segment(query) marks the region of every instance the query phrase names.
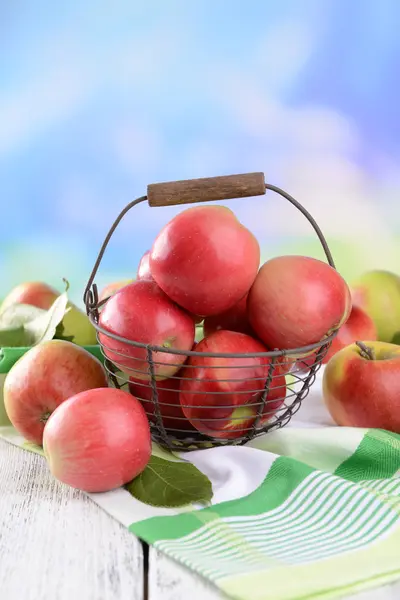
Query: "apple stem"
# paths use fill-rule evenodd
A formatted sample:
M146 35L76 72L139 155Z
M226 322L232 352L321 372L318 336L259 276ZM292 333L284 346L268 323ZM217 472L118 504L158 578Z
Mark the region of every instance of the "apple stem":
M44 413L40 419L40 422L47 423L47 421L51 415L51 412L49 411L45 413Z
M373 349L362 342L356 340L355 344L359 347L361 356L364 358L368 360L375 360L376 358L375 353Z

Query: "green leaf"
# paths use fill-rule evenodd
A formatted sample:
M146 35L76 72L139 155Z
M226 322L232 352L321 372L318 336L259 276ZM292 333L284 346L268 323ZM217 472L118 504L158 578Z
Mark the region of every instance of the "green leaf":
M211 499L213 494L210 480L192 464L184 462L172 462L153 455L149 463L143 472L125 487L137 500L156 507L181 507L193 503L207 504Z
M29 347L45 341L53 339L57 329L67 311L68 300L67 293L65 292L58 296L48 311L43 310L33 306L21 304L12 305L0 313L0 347Z
M17 327L12 327L0 329L0 347L21 347L25 345L26 339L26 335L25 330L23 325Z
M0 347L25 347L30 346L34 343L30 332L26 330L26 325L30 322L42 317L46 315L46 311L31 305L19 304L14 304L0 311Z
M62 320L67 311L68 298L65 292L57 297L48 311L43 315L25 325L25 329L30 335L33 341L32 344L33 345L53 339L56 332L56 328Z
M62 322L57 325L55 334L53 339L57 339L60 340L73 342L75 336L71 335L64 335L65 328L63 322Z
M15 328L34 320L39 317L45 315L46 311L37 307L24 304L13 304L0 311L0 329L11 328Z
M31 452L36 453L42 456L46 456L45 455L43 448L35 443L26 441L22 445L23 448Z

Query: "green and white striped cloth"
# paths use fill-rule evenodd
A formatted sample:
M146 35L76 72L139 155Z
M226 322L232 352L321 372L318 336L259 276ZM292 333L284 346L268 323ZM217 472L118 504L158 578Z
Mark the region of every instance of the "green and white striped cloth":
M263 436L243 447L225 447L197 451L168 459L190 461L211 480L213 491L212 503L206 508L192 505L179 509L153 507L136 500L124 488L90 497L138 536L182 564L212 582L230 597L240 600L298 600L308 598L337 598L400 578L400 436L386 431L335 427L323 407L319 375L314 387L295 420L286 428ZM24 442L11 427L1 427L0 435L21 446ZM166 454L154 447L154 453L166 459Z

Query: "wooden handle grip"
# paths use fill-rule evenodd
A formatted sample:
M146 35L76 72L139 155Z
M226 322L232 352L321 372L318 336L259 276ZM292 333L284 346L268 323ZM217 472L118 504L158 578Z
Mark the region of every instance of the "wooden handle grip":
M242 174L224 176L186 180L152 184L148 185L147 190L148 204L153 207L187 204L200 202L222 200L245 197L250 197L265 194L265 178L262 172Z

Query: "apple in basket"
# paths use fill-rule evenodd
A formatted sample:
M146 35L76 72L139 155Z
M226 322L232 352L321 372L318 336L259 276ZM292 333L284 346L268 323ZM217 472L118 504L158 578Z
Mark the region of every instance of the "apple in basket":
M236 304L247 293L255 278L259 267L260 253L259 245L253 234L241 224L232 211L226 207L213 205L192 207L181 212L165 225L153 243L150 255L150 265L152 276L165 293L178 304L194 315L205 316L218 314L227 310Z
M342 349L329 360L323 375L323 394L326 405L333 419L338 425L354 427L378 428L400 433L400 346L386 342L372 341L354 343Z
M89 492L105 492L119 487L127 483L141 473L148 464L151 454L151 439L149 425L144 409L136 399L127 392L111 388L102 388L85 391L73 396L57 408L50 417L44 430L43 447L52 474L61 481L73 487Z
M225 312L215 315L210 316L205 318L203 326L205 336L207 336L215 331L223 329L224 330L236 331L239 332L254 336L254 334L248 320L247 311L247 298L248 294L246 294L239 302Z
M111 296L123 287L133 282L133 279L125 279L127 280L123 280L109 283L109 284L104 287L99 295L99 301L101 301Z
M319 260L304 256L289 256L274 257L261 267L249 294L247 305L249 321L257 336L271 349L295 349L319 342L328 334L345 323L349 316L351 308L351 298L350 291L345 281L334 268Z
M140 261L137 272L136 280L154 280L151 273L150 266L150 252L149 250L144 253ZM193 317L196 323L200 323L203 319L203 317L199 317L193 314Z
M144 253L139 263L136 278L138 280L151 280L153 279L150 268L150 252L149 250Z
M345 324L341 326L337 334L333 340L330 347L321 360L324 365L341 349L359 340L366 340L373 341L377 339L377 335L376 328L373 321L364 310L356 306L353 306L349 317ZM316 361L316 352L310 356L298 360L293 370L296 371L308 371L310 366Z
M146 345L158 345L166 350L170 348L186 351L192 350L195 334L194 319L169 298L154 281L146 280L136 281L120 290L109 299L100 312L99 325L107 331L126 339ZM108 359L114 363L118 369L137 379L150 380L147 348L134 346L122 341L115 340L106 334L100 332L99 340ZM154 369L155 378L159 380L170 378L178 371L187 356L160 351L153 353Z
M193 426L202 433L215 438L235 439L244 435L253 427L269 371L270 359L262 357L247 356L243 358L223 358L204 356L191 356L183 370L181 385L180 401L184 413ZM213 353L238 353L242 354L261 353L267 351L262 343L243 333L219 330L200 341L196 347L196 352ZM260 426L270 420L285 400L286 392L286 383L285 378L277 365L275 370L261 418Z
M27 440L41 445L45 424L50 415L59 405L72 396L80 392L99 387L104 387L108 385L105 371L100 361L84 349L70 342L59 340L53 340L36 345L28 351L15 363L5 378L4 387L4 403L7 414L11 422L20 434Z
M158 402L160 413L162 418L162 422L167 431L173 434L178 432L185 433L193 433L194 429L185 416L180 405L180 383L182 375L181 370L172 378L156 382ZM144 408L149 420L156 425L155 405L153 400L151 383L147 381L137 380L131 377L129 383L129 390L141 403Z

